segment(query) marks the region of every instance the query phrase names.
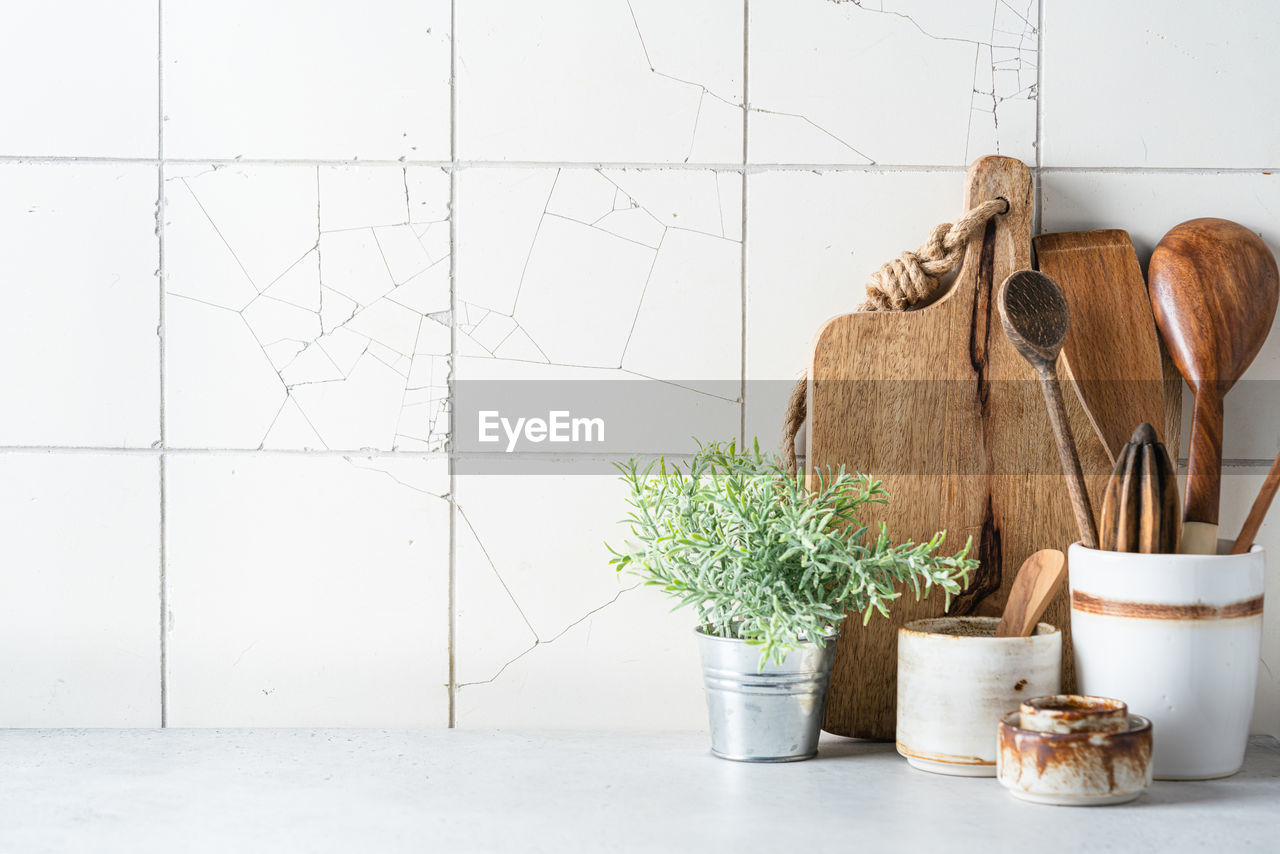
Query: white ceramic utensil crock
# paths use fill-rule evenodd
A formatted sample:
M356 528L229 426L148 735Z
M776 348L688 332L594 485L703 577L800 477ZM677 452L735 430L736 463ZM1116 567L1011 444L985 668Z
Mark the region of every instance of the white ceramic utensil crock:
M1077 543L1069 549L1069 578L1072 602L1072 633L1079 692L1123 700L1133 713L1149 718L1154 726L1153 772L1156 779L1206 779L1232 775L1242 766L1254 701L1261 641L1265 562L1261 546L1243 555L1226 555L1231 542L1221 541L1219 555L1143 554L1092 550Z
M946 617L913 621L898 630L898 685L896 731L897 749L916 769L960 776L996 776L997 726L1004 714L1018 709L1024 699L1059 693L1061 674L1061 633L1057 628L1041 622L1031 637L994 637L1000 619L992 617Z

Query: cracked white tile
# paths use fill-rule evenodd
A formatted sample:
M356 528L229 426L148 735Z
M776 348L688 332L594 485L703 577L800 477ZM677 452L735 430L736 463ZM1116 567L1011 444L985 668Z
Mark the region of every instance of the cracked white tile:
M740 176L727 180L709 170L469 169L458 176L458 379L657 379L681 386L685 395L700 396L699 383L738 382L740 375ZM720 409L718 436L737 435L737 402L719 394L705 406Z
M267 5L247 0L229 0L216 5L178 3L166 6L164 16L164 76L166 149L169 156L188 158L371 159L449 160L450 74L450 0L426 0L409 4L380 0L364 3L357 9L334 0L278 0Z
M962 165L982 154L995 153L1033 161L1036 129L1037 0L966 0L946 4L887 0L881 4L857 0L796 4L767 1L750 6L751 117L749 123L749 158L754 163L868 163L926 165Z
M159 461L153 456L54 453L10 453L0 456L0 513L6 535L0 539L0 563L4 568L4 595L0 597L0 672L4 672L4 691L0 693L0 727L157 727L161 722L156 690L160 680L159 619L156 584L160 563Z
M178 447L361 449L432 451L445 447L448 416L449 334L427 316L449 310L448 177L442 170L425 167L369 167L239 166L209 170L173 168L167 180L168 344L167 357L169 442ZM431 232L444 230L444 244Z
M671 613L669 603L655 591L637 587L635 579L613 573L602 541L624 532L615 522L623 488L614 477L569 472L554 476L526 476L509 479L475 476L458 477L456 664L457 678L456 710L458 726L605 726L621 728L701 727L704 715L689 613Z
M813 336L828 318L854 310L864 297L868 274L902 251L919 245L937 223L953 220L961 210L960 177L956 172L904 172L888 173L775 171L749 175L747 182L751 224L748 233L746 374L749 392L745 403L746 437L759 437L763 446L776 448L790 385L806 368Z
M444 726L448 719L448 552L449 520L447 463L437 459L238 454L174 456L166 465L167 574L171 620L168 632L169 724L179 726Z
M0 228L5 236L0 266L6 305L0 318L0 392L0 445L92 446L146 448L159 440L159 302L156 272L159 245L155 233L156 176L154 166L121 164L44 164L0 163Z
M366 231L379 226L395 226L411 222L411 205L407 199L406 170L388 169L326 169L319 172L319 191L324 203L319 212L320 229L324 234L352 230Z
M713 0L692 5L675 0L609 0L597 3L533 4L513 0L457 5L458 139L460 156L467 159L504 160L739 163L742 152L742 90L743 4L738 0Z

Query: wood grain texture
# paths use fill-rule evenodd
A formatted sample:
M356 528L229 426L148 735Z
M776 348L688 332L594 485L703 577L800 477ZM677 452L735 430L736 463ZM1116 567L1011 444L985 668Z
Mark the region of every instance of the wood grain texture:
M1097 548L1098 540L1093 512L1084 479L1073 433L1067 419L1064 400L1057 373L1057 360L1070 330L1070 312L1065 296L1058 284L1045 274L1029 270L1012 273L1003 283L998 292L998 308L1006 335L1019 353L1036 371L1040 380L1068 492L1080 535L1080 542L1088 548Z
M1135 430L1131 439L1124 447L1105 491L1099 525L1100 548L1104 550L1141 553L1177 553L1179 545L1180 523L1176 469L1163 444L1157 440L1155 429L1145 421Z
M1139 550L1145 553L1177 553L1180 549L1181 515L1176 467L1163 443L1151 443L1144 448L1144 475L1147 485L1144 494L1147 504L1141 519Z
M1130 552L1135 550L1138 535L1137 526L1138 516L1136 509L1139 498L1136 492L1137 447L1132 443L1126 443L1116 464L1106 490L1101 510L1099 525L1099 548L1107 551Z
M1184 520L1214 526L1218 523L1221 471L1223 398L1253 360L1269 332L1280 295L1280 274L1268 248L1255 233L1236 223L1214 217L1187 221L1171 229L1155 248L1149 267L1150 291L1154 316L1176 365L1195 393L1184 514Z
M995 632L995 637L1027 637L1031 635L1061 584L1066 577L1066 562L1064 553L1055 549L1044 549L1034 553L1024 562L1015 579L1003 614Z
M1232 547L1230 554L1242 554L1247 552L1252 546L1263 521L1280 486L1280 455L1278 453L1253 504L1240 533Z
M1064 550L1078 536L1036 375L1003 335L995 308L995 287L1014 271L1030 267L1032 180L1025 164L1009 158L991 157L976 161L967 174L963 210L995 197L1008 199L1011 211L995 218L969 244L960 272L948 293L932 305L916 311L845 314L831 320L816 334L809 368L807 472L841 464L880 477L892 495L892 503L869 514L866 523L884 522L894 540L924 540L940 529L948 532L947 550L959 549L970 536L980 567L968 590L954 602L950 613L1000 616L1017 568L1032 552L1048 547ZM824 724L829 731L846 736L893 738L895 720L897 628L906 621L944 614L943 597L917 602L908 592L894 604L889 620L876 615L863 627L861 614L851 614L839 640ZM1095 495L1104 487L1110 462L1073 393L1066 404L1074 430L1089 433L1080 449ZM1065 594L1058 595L1044 618L1069 634L1069 608ZM1073 658L1064 642L1064 690L1074 689Z
M1114 461L1119 457L1134 427L1144 421L1163 426L1162 435L1166 436L1164 373L1159 340L1143 275L1129 235L1124 230L1111 230L1041 234L1034 239L1038 269L1053 278L1062 287L1070 307L1072 332L1065 342L1062 361L1064 382L1079 394L1093 427Z
M1176 465L1181 446L1182 414L1182 404L1183 394L1186 383L1161 336L1157 336L1159 340L1163 378L1164 400L1163 425L1162 436L1167 449L1172 449L1170 456Z

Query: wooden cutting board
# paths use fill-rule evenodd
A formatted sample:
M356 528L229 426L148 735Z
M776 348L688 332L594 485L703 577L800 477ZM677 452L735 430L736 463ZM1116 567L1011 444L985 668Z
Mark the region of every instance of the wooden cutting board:
M1038 235L1034 240L1037 266L1062 286L1071 309L1071 331L1063 350L1064 379L1072 380L1094 428L1114 463L1137 426L1145 421L1156 426L1166 447L1177 454L1180 422L1180 384L1172 390L1177 394L1177 405L1166 412L1163 362L1159 339L1142 271L1128 233L1120 229Z
M971 242L951 290L933 304L915 311L852 313L829 320L813 341L808 390L808 474L839 464L880 478L892 496L891 503L870 513L863 523L886 523L892 539L923 541L940 529L949 532L945 550L958 550L970 536L980 567L968 590L954 602L950 614L999 615L1019 567L1031 553L1044 548L1066 549L1078 536L1040 387L1032 368L1017 354L1001 329L994 291L1011 272L1031 266L1032 178L1025 164L1011 158L988 157L975 162L967 173L962 211L1001 196L1010 203L1010 212L994 218ZM865 627L860 614L850 614L838 644L823 728L853 737L893 738L895 725L897 628L909 620L943 615L944 599L940 594L918 603L909 590L892 606L890 619L875 614ZM1099 503L1110 469L1106 454L1073 392L1065 400L1093 500ZM1044 617L1069 635L1069 610L1064 589ZM1075 686L1069 643L1064 643L1064 690Z

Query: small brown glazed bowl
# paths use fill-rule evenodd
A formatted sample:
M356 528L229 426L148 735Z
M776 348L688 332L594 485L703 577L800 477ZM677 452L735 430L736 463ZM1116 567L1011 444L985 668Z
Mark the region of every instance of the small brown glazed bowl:
M1101 698L1064 695L1028 700L1019 711L1008 714L1000 721L997 775L1002 785L1018 798L1035 803L1084 806L1123 803L1137 798L1151 783L1152 726L1148 719L1128 714L1122 702Z
M1128 707L1124 702L1108 698L1073 695L1055 695L1030 699L1021 704L1019 727L1025 730L1058 733L1085 732L1114 732L1126 730L1129 726Z

